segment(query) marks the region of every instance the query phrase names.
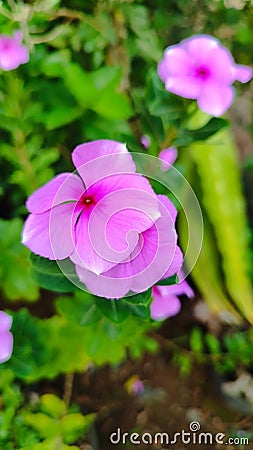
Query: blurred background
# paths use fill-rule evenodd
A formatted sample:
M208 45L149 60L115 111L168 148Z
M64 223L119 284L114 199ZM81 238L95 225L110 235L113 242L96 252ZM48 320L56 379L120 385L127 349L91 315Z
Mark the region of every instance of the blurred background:
M109 436L119 427L124 432L152 433L166 432L171 435L184 429L188 431L190 422L199 422L202 432L224 433L227 441L232 438L226 448L253 448L253 360L253 302L252 289L253 267L253 198L252 83L236 86L236 99L224 118L210 118L200 113L192 102L167 93L157 75L157 67L165 48L195 34L209 34L219 39L231 52L237 63L252 66L253 4L251 0L159 0L155 1L107 0L51 0L23 1L7 0L0 2L0 34L12 35L17 30L22 31L23 41L30 54L30 61L14 70L0 72L0 196L1 206L0 235L1 250L0 254L1 308L13 316L14 353L11 359L0 367L0 448L7 450L122 449L122 443L112 444ZM160 323L149 320L145 311L135 311L122 321L121 315L113 316L102 307L93 308L94 296L62 288L54 293L29 257L29 250L20 244L23 223L27 215L25 200L34 190L62 171L72 171L71 152L78 143L103 138L125 142L130 150L157 156L162 149L175 145L178 151L177 168L190 183L196 194L203 213L205 234L199 258L187 280L196 295L193 300L181 295L182 308L179 314ZM187 221L184 212L179 209L177 227L181 246L186 250L188 237ZM147 444L151 450L171 447L162 442ZM154 183L155 191L169 194L164 186ZM204 448L222 448L222 444L206 442ZM200 233L197 222L193 234L197 246ZM179 442L172 446L178 449L186 448ZM185 261L191 267L191 251ZM128 441L127 449L136 447ZM52 268L51 278L58 277ZM149 144L143 146L143 135ZM197 446L193 443L186 447L192 449ZM144 442L139 448L148 448Z

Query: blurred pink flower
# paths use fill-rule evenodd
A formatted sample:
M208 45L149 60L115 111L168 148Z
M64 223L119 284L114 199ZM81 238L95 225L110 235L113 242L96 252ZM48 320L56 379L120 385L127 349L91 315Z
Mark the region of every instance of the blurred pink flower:
M27 49L22 43L22 35L20 31L16 31L13 36L4 35L0 35L0 68L5 71L16 69L20 65L28 62L29 58L29 54Z
M140 141L144 148L147 149L149 148L151 141L149 136L147 135L143 135L142 137L141 135Z
M216 116L222 115L231 106L234 96L234 90L232 85L235 80L245 83L249 81L252 77L252 69L243 65L237 65L228 49L222 46L218 40L211 36L207 35L198 35L184 40L179 44L170 46L165 50L164 57L158 66L158 73L165 85L166 90L183 97L197 100L198 105L200 109L209 114Z
M0 363L6 362L11 356L13 348L13 337L10 331L10 330L12 323L12 318L6 313L2 311L0 311Z
M159 153L158 158L162 161L161 165L161 169L162 171L166 171L169 170L175 161L177 157L177 151L175 147L170 147L168 148L163 150Z
M151 317L155 320L159 321L175 315L180 311L181 307L181 303L177 295L185 295L189 298L194 298L194 292L185 280L183 280L183 274L181 272L178 280L182 279L178 284L167 286L154 286L152 289L153 300L151 304Z
M167 197L156 195L148 181L142 175L135 173L136 168L131 156L124 144L107 140L100 140L80 145L73 151L72 158L79 175L72 173L65 173L57 176L30 196L26 205L30 213L24 225L22 241L33 252L49 259L61 260L69 257L75 265L77 274L82 283L95 295L110 298L121 298L129 292L143 292L153 285L167 273L172 275L178 271L182 264L182 254L177 244L177 236L175 228L176 209Z
M138 396L143 394L144 392L144 385L140 378L136 375L134 375L130 377L125 384L125 386L127 390L130 394L133 394Z

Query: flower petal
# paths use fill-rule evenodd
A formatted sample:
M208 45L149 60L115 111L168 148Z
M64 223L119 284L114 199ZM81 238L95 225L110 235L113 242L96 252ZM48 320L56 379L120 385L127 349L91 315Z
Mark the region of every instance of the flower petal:
M52 207L62 203L71 201L78 200L84 191L84 186L81 178L76 175L72 173L63 173L55 177L43 186L36 190L28 199L26 205L27 209L32 213L37 214L50 210Z
M139 235L139 240L134 250L128 258L121 263L117 264L106 272L100 274L99 276L87 271L83 267L76 266L77 273L81 280L92 293L108 298L120 298L128 293L130 290L134 292L141 292L146 290L160 280L173 262L177 248L176 243L176 234L174 226L174 220L175 216L174 209L167 205L171 203L167 197L163 196L159 196L160 203L159 205L161 216L151 228ZM180 259L179 266L173 267L173 273L178 272L182 264L182 259ZM172 215L168 212L172 209Z
M177 150L175 147L170 147L168 148L163 150L159 153L158 158L162 161L161 166L161 170L164 171L168 171L175 161L178 155Z
M133 253L124 261L116 265L108 271L100 275L99 279L103 282L103 296L109 298L115 297L115 293L118 285L120 291L121 282L125 290L128 285L130 291L137 292L141 292L146 290L162 278L173 260L176 246L176 234L173 219L169 213L168 209L164 206L163 202L169 202L168 198L164 196L159 196L160 200L159 209L160 207L161 216L152 227L147 230L140 235L138 243ZM89 284L90 289L95 288ZM129 283L125 283L127 279Z
M232 104L234 96L234 89L231 87L229 87L211 80L207 80L204 85L201 93L197 101L199 108L205 112L212 115L216 116L220 116L226 112Z
M162 81L166 82L169 76L178 76L183 77L191 74L193 67L191 60L189 56L180 45L176 45L172 46L165 50L164 59L159 63L158 68L158 74L162 80Z
M91 272L80 266L76 265L76 271L80 281L84 283L88 290L94 294L101 297L105 297L111 299L119 299L125 296L129 292L131 284L131 278L125 278L120 280L112 278L105 277L101 275L96 275L95 273Z
M0 333L7 331L9 331L11 327L12 323L12 317L8 314L3 311L0 311Z
M13 348L13 337L11 333L9 332L3 332L5 333L0 332L0 363L6 362L11 356Z
M9 36L5 35L0 35L0 68L7 71L15 69L21 64L28 62L29 58L29 54L27 48L21 44L20 40L15 33L14 37Z
M180 44L183 49L187 52L192 61L196 64L204 64L208 62L210 53L215 49L219 48L220 44L218 40L212 36L206 35L197 35L184 40Z
M112 176L98 182L91 189L91 191L100 191L95 194L103 194L102 198L95 206L90 216L89 229L90 238L96 252L109 261L116 263L120 262L127 258L134 249L138 241L139 234L151 227L160 216L158 201L157 197L148 181L139 174L124 174L120 176Z
M170 265L165 273L162 278L163 279L165 279L177 274L183 263L183 254L179 246L176 246L176 248L172 259Z
M174 224L175 222L177 212L175 207L169 199L163 195L158 195L161 216L157 221L154 226L142 234L144 241L142 250L135 260L132 263L132 271L137 274L133 277L132 290L135 292L139 292L146 289L154 284L165 276L171 276L179 271L182 265L183 259L181 251L176 244L177 238Z
M121 173L134 173L136 169L131 155L128 151L125 144L110 140L96 140L96 141L85 143L80 145L75 148L72 154L72 159L74 164L85 183L86 187L88 187L99 180L114 174Z
M152 318L157 321L164 320L169 317L176 316L174 315L178 314L181 308L181 303L177 296L164 292L160 292L160 288L164 286L158 286L160 287L155 286L152 291L153 295L153 300L150 307L151 315Z
M61 260L70 256L74 249L75 241L74 243L73 229L79 213L75 203L57 205L52 210L39 214L30 214L25 223L22 236L22 243L28 247L34 253L52 260Z
M97 274L107 271L116 264L127 258L134 249L138 241L138 234L152 226L155 221L160 215L157 198L148 180L143 177L139 174L122 174L109 176L95 183L86 191L86 195L92 198L94 203L89 209L84 208L82 213L76 226L76 249L70 258L73 262Z
M170 76L166 79L165 86L166 90L180 96L191 99L197 99L200 94L202 88L203 82L202 80L192 75L180 76Z
M212 50L208 55L208 60L206 64L210 71L210 79L218 83L222 83L222 85L230 85L234 82L235 78L234 73L234 69L235 63L231 54L229 50L219 45Z
M244 65L235 65L234 68L234 79L239 81L243 83L247 83L252 77L253 76L253 72L252 68Z
M96 252L90 238L89 225L89 215L84 209L79 218L75 227L75 248L73 252L70 256L70 258L73 263L83 267L88 270L92 271L96 274L100 274L108 270L116 264L106 259ZM99 239L103 239L103 235L100 237L99 235Z

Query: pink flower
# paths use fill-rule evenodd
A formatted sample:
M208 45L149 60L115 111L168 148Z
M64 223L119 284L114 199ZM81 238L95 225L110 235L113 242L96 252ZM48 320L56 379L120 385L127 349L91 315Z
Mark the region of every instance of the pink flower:
M22 43L22 34L18 31L16 31L13 37L5 35L0 35L0 68L5 71L16 69L20 65L28 62L29 58L29 54L27 49Z
M10 331L10 330L12 323L12 318L6 313L2 311L0 311L0 363L6 362L11 356L13 347L13 337Z
M27 209L31 212L24 225L22 241L33 252L47 258L58 260L69 258L75 264L77 273L82 283L86 285L87 289L96 295L109 298L121 298L129 292L141 292L147 290L167 273L172 275L178 271L182 264L182 254L177 244L177 236L174 223L176 216L176 209L167 197L156 195L148 182L142 175L135 173L135 165L125 145L114 141L102 140L79 145L73 152L72 158L79 175L72 173L65 173L57 176L30 196L27 202Z
M222 46L219 41L211 36L205 35L197 35L182 41L181 43L168 47L165 51L164 57L158 66L158 73L165 85L166 90L183 97L197 100L198 105L200 109L209 114L216 116L220 116L231 106L234 96L234 90L232 85L235 80L245 83L249 81L252 77L252 69L246 66L236 64L229 50Z
M144 148L147 149L151 146L150 145L151 141L149 136L147 135L143 135L142 137L141 135L140 141Z
M151 317L155 320L159 321L175 315L180 311L181 307L181 303L177 295L187 295L189 299L194 297L194 293L188 284L183 278L183 275L181 271L179 278L184 281L180 281L178 284L167 286L154 286L152 289L153 300L151 304Z
M145 389L143 383L137 375L134 375L130 377L125 384L127 391L131 394L133 394L139 396L143 394Z
M162 161L161 166L161 170L167 172L165 171L169 170L175 161L177 157L177 151L175 147L170 147L168 148L163 150L159 153L158 158Z

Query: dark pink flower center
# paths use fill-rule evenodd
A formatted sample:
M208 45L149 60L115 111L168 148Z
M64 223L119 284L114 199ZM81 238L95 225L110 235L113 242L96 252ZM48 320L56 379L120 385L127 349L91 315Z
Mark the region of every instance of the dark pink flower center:
M79 201L82 205L87 207L95 204L95 200L92 196L88 195L86 193L82 195Z
M3 41L1 46L3 51L7 51L11 49L12 47L12 43L11 41L6 39L6 40Z
M196 76L201 79L204 80L206 80L210 75L210 71L208 67L204 66L198 66L200 67L196 67Z

